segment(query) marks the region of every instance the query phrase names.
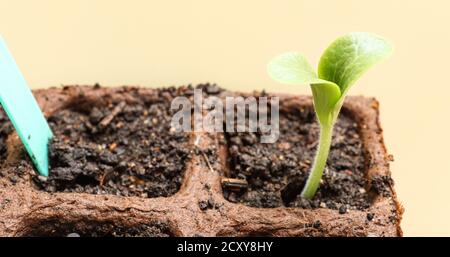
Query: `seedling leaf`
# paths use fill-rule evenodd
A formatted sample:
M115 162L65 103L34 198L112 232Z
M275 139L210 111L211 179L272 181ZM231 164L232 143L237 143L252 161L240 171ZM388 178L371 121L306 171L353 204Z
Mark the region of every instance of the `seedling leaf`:
M302 54L295 52L288 52L275 57L268 65L267 69L270 77L276 81L286 84L294 84L298 85L305 84L310 84L313 92L314 101L317 115L321 122L328 123L332 121L332 117L330 115L336 103L340 99L341 95L339 86L332 82L323 79L319 79L317 75L306 59Z
M275 80L282 83L287 84L303 84L318 83L322 83L323 81L319 79L316 73L308 62L306 58L301 54L296 52L289 52L280 55L274 58L268 65L267 69L270 77Z
M361 32L354 32L339 38L332 43L325 51L321 57L318 68L318 74L319 78L331 81L339 85L343 96L354 83L364 73L375 64L386 58L392 53L393 49L392 45L387 41L381 37L371 33Z
M321 124L327 124L331 126L334 121L334 115L333 111L337 103L341 97L341 93L339 88L336 84L332 83L319 83L317 84L311 84L311 88L313 96L314 102L314 106L318 119Z

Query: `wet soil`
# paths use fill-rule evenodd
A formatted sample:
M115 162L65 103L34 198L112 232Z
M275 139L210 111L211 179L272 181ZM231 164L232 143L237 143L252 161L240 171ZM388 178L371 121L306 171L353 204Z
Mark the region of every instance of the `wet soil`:
M8 117L1 106L0 107L0 165L6 158L7 154L7 150L6 141L9 134L13 131L13 127Z
M126 226L119 224L115 224L112 222L88 221L82 220L75 222L67 222L56 219L50 219L37 222L28 225L26 229L22 234L22 236L55 237L168 237L172 236L168 225L161 222L156 222L149 224L139 224L131 226Z
M50 192L82 192L94 194L111 194L125 196L156 197L172 195L178 191L183 179L185 166L190 156L190 150L188 146L188 133L176 133L170 126L172 114L170 107L170 100L178 94L175 88L159 89L159 97L152 100L143 98L130 104L124 101L112 101L103 106L96 106L94 102L89 108L79 108L76 104L69 108L61 110L49 117L48 121L54 133L49 149L50 153L50 176L46 178L41 176L35 176L34 181L38 188Z
M290 207L313 208L317 207L336 209L341 213L346 213L348 209L357 209L362 210L370 207L371 199L365 173L367 169L362 140L359 135L359 129L357 124L344 110L340 115L334 129L332 144L325 171L317 195L311 200L305 200L299 196L306 181L316 150L319 133L319 129L313 109L294 110L284 113L280 113L280 135L278 141L273 144L266 144L260 143L260 133L225 133L226 142L228 146L228 177L246 180L248 184L245 188L239 191L224 188L224 195L229 201L243 203L250 206L270 208L283 206ZM377 185L380 192L391 191L382 189L388 185L381 180Z

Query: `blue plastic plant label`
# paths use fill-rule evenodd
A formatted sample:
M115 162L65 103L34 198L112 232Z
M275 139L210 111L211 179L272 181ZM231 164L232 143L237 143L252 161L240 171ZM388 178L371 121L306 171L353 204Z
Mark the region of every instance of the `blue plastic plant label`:
M48 146L49 140L52 136L51 130L32 93L14 60L8 50L6 44L0 35L0 102L11 121L37 170L41 175L48 176L49 163L48 158Z

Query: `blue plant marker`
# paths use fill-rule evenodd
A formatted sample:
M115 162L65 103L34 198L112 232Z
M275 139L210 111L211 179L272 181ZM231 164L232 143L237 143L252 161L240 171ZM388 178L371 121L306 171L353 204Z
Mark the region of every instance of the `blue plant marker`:
M49 140L52 136L52 132L41 111L33 95L13 58L10 54L4 41L0 35L0 102L11 121L34 164L38 172L44 176L48 176L48 144Z

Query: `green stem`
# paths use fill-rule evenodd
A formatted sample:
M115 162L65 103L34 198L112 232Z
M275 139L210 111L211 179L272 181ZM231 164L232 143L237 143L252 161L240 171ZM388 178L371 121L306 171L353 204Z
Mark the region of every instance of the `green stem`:
M308 199L312 199L314 196L319 186L320 182L326 163L330 148L332 139L333 125L320 125L320 132L319 143L314 162L307 181L305 186L301 194L302 197Z

